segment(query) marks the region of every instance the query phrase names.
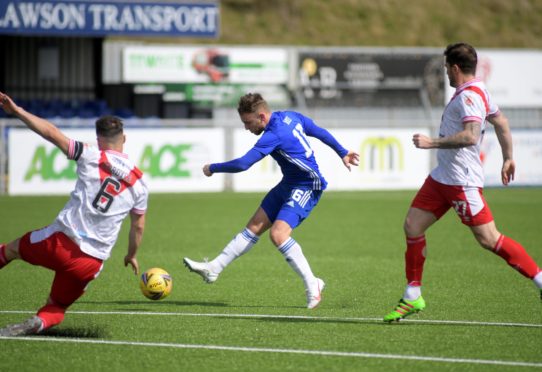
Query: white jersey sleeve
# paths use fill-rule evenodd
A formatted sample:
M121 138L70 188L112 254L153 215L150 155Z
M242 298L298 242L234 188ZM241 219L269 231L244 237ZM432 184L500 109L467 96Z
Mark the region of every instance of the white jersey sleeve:
M96 147L71 140L68 151L68 158L77 161L77 182L68 202L55 221L58 228L77 243L82 251L94 257L104 260L110 256L110 252L116 241L124 218L131 212L139 214L144 214L147 208L148 192L142 173L128 158L125 154L113 151L101 151Z

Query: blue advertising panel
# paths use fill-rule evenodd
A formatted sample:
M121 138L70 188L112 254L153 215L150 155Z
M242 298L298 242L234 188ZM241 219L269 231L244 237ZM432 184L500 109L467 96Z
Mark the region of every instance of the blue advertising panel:
M219 31L219 8L217 2L201 3L139 1L86 1L70 0L66 1L14 0L0 1L0 34L58 36L93 36L97 37L109 35L161 36L217 38Z

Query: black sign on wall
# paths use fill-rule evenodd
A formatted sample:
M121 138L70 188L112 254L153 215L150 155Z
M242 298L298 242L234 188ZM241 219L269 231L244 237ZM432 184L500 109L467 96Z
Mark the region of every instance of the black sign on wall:
M444 97L444 73L443 58L440 53L430 54L402 53L320 52L301 52L299 56L299 81L302 94L308 106L352 106L361 107L365 106L380 107L398 106L402 107L437 106L443 105Z

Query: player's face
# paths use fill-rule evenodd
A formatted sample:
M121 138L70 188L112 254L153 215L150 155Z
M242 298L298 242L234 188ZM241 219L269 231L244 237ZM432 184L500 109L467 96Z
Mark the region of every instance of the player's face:
M446 71L449 81L449 85L454 88L457 87L457 81L454 72L454 68L447 63L445 64L446 70Z
M264 116L262 113L245 113L240 115L241 121L244 123L245 129L256 135L260 135L263 131L265 127Z

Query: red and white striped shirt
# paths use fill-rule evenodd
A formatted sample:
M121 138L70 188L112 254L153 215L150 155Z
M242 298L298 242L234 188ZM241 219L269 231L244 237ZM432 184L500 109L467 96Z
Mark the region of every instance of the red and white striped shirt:
M64 233L75 241L83 252L102 260L109 258L112 249L117 239L124 218L131 212L139 214L144 214L147 208L148 196L148 189L142 177L142 173L128 158L125 154L110 150L102 151L96 147L70 140L68 158L76 161L78 178L75 188L70 195L70 199L50 228Z
M499 107L492 102L491 98L483 82L478 79L473 79L457 88L455 93L446 107L442 116L439 133L439 137L445 137L453 135L464 130L464 123L473 121L481 124L481 134L477 144L461 148L447 149L438 149L437 154L438 165L431 173L431 177L438 182L449 185L483 187L484 181L484 175L480 155L480 148L486 125L486 118L499 113Z

